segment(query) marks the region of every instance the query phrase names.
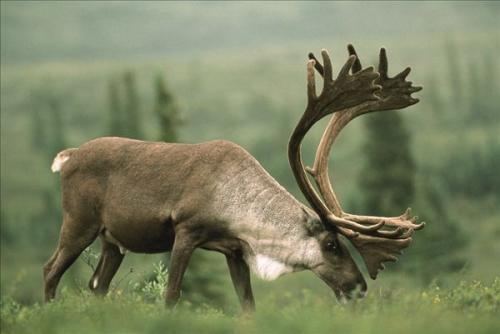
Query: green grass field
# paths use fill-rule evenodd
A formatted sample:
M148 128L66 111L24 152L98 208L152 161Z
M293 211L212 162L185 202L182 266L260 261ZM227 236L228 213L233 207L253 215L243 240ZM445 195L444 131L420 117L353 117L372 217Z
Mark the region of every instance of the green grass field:
M258 302L257 313L250 315L240 314L237 307L227 311L207 306L192 306L185 300L173 310L166 309L160 299L156 302L146 302L142 294L123 294L119 290L104 298L97 298L85 292L77 293L64 290L57 300L47 305L22 306L5 298L1 303L2 333L185 333L388 333L498 333L500 329L499 315L500 307L500 277L491 282L461 282L451 288L444 289L434 285L422 290L390 287L373 291L363 300L341 305L328 296L314 294L307 290L290 293L277 292L266 296Z

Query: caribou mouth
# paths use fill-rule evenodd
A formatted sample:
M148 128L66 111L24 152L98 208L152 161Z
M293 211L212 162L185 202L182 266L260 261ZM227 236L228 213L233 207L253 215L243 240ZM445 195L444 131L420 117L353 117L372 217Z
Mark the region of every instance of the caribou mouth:
M347 304L350 299L352 299L352 293L343 291L340 287L333 283L328 279L319 274L317 274L330 288L334 293L339 303L344 305Z

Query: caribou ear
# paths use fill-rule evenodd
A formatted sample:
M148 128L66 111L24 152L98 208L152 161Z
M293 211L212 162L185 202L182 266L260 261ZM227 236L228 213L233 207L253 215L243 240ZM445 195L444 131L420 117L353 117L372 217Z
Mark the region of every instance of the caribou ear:
M357 236L359 237L349 239L353 244L361 255L368 270L369 275L372 279L376 279L378 272L384 269L383 262L393 262L397 261L397 255L402 255L402 250L408 247L412 239L409 237L402 239L389 239L362 235Z
M303 213L305 221L305 225L309 236L313 236L318 234L324 231L325 227L323 223L317 218L309 212L304 208L302 208Z
M306 225L309 235L312 236L316 235L324 231L325 231L325 227L321 221L317 219L308 219L306 223Z

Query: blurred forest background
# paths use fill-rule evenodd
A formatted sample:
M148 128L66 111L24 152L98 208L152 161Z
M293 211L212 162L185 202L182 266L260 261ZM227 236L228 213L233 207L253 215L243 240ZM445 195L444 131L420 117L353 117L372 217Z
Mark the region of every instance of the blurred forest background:
M302 200L287 161L286 147L289 136L306 104L305 73L307 52L327 48L337 69L347 60L346 44L353 43L364 65L375 63L381 45L388 49L390 75L412 66L411 80L425 89L416 94L422 102L403 111L378 113L360 118L349 125L339 139L331 164L335 187L347 211L369 214L398 215L411 203L414 213L429 223L399 262L390 266L369 289L379 286L421 286L437 281L447 285L464 278L491 279L499 274L500 238L500 118L497 96L500 88L500 5L495 2L359 2L345 3L307 2L277 3L131 2L1 2L1 293L27 304L42 300L42 267L56 246L61 221L59 175L49 171L56 152L100 136L116 135L142 139L193 143L215 139L229 139L249 150L280 183ZM237 304L222 255L198 251L187 273L183 299L221 306ZM254 279L256 299L271 292L287 294L309 289L318 294L331 292L310 273L299 273L269 283ZM128 254L115 279L115 287L126 290L128 281L148 279L157 261L166 255ZM99 246L98 240L66 274L60 286L70 289L86 288ZM304 144L305 158L310 163L326 122L315 127Z

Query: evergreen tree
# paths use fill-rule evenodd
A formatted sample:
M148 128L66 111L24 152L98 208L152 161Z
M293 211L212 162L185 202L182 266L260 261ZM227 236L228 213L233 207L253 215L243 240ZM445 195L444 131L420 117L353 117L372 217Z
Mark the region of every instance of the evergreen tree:
M458 56L459 52L458 52L457 48L453 42L449 41L446 46L445 50L448 68L448 78L450 83L452 83L451 88L452 86L451 97L452 101L451 102L454 107L460 110L463 110L464 94L464 86L460 63Z
M160 126L160 136L159 140L167 142L178 142L178 128L181 123L177 106L173 97L166 85L165 81L161 75L158 75L155 80L156 94L156 102L154 111L157 116Z
M30 114L31 118L31 132L30 130L31 138L31 145L35 151L40 151L47 147L47 137L44 120L40 106L41 105L39 95L38 93L34 92L32 95L33 99L32 104L32 110Z
M120 100L119 89L117 81L112 79L108 83L108 88L109 110L109 135L114 136L125 136L125 131L124 127L122 106Z
M469 121L480 125L490 125L494 122L498 122L499 119L497 109L498 109L496 101L494 97L497 91L496 87L495 66L496 65L491 55L485 54L481 63L475 62L471 62L468 67L469 71L468 81L470 86L468 99L469 105L468 115Z
M65 128L62 112L62 99L43 91L38 94L33 95L34 99L33 104L38 107L32 113L32 136L31 141L33 149L41 159L43 165L47 167L47 171L57 153L66 148L67 148ZM37 240L44 241L53 238L57 231L57 224L52 223L61 219L60 197L57 178L51 178L51 182L37 189L37 194L42 204L41 209L30 217L31 224L36 225L41 225L45 228L36 229L40 233L37 237Z
M450 215L443 200L446 196L439 189L438 182L429 182L431 179L430 175L425 177L426 182L420 182L419 196L416 201L416 207L421 220L428 222L426 226L423 230L418 232L419 237L415 239L406 255L409 258L399 265L407 271L419 277L426 283L430 283L433 279L437 278L441 275L462 270L466 262L463 257L464 251L468 244L468 239L466 234L458 223L456 219Z
M56 96L41 92L33 95L34 99L32 104L37 106L31 114L31 144L33 149L39 154L46 164L50 164L57 153L66 148L66 136L64 123L61 106L62 102L60 98Z
M432 107L432 114L434 115L438 122L444 122L448 121L444 112L446 110L446 106L443 100L442 93L439 88L440 87L434 75L430 75L425 85L425 87L427 94L427 101L428 105Z
M140 111L139 97L136 82L135 75L132 71L128 71L124 73L123 80L124 94L125 92L124 101L123 116L126 132L126 136L137 139L141 139L143 138L141 122Z
M62 115L61 110L61 101L57 98L52 96L48 100L48 124L50 124L51 132L50 130L51 135L48 137L49 143L47 148L48 158L50 160L54 158L57 153L66 148L66 140L64 124Z
M393 215L403 211L412 200L414 196L415 163L410 148L410 135L404 124L401 114L397 112L385 112L366 116L365 120L366 138L363 154L366 158L364 166L361 171L360 184L363 195L363 206L366 211L378 215Z

